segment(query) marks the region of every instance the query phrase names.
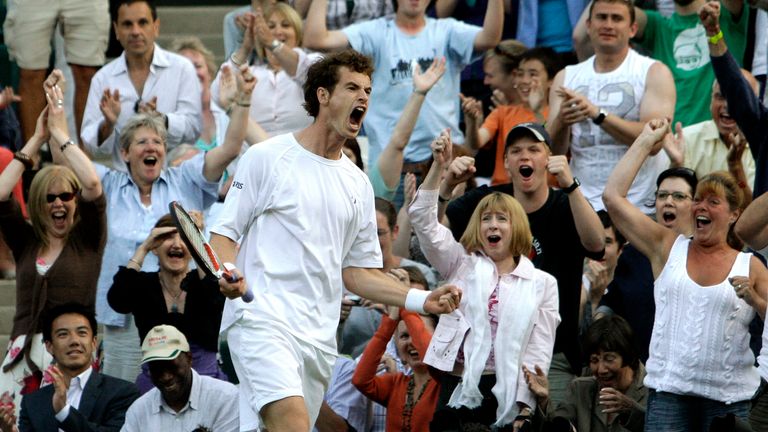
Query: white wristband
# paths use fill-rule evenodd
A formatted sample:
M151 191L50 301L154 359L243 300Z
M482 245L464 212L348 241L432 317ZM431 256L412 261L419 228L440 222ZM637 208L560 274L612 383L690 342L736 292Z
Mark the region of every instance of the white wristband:
M425 314L424 305L426 300L430 293L430 291L412 288L408 292L406 297L405 304L405 309L409 311L415 312L421 314Z

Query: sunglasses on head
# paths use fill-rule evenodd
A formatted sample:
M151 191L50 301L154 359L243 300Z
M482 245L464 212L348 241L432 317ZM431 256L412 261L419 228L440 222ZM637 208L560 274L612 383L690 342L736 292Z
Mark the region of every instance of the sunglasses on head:
M70 201L75 197L76 193L74 192L62 192L64 193L56 194L48 194L46 195L46 199L48 203L53 203L58 197L62 202L66 202Z

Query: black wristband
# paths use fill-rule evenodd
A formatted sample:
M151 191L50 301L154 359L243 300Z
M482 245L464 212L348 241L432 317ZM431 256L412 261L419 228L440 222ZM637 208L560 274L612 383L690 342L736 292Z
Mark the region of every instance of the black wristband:
M580 186L580 182L578 178L574 176L573 181L573 183L569 186L567 188L563 188L562 191L567 194L569 194L574 191L574 190Z

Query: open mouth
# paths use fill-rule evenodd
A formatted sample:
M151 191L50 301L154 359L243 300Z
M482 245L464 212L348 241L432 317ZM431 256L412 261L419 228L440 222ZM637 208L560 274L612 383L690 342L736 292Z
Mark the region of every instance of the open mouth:
M498 244L501 240L501 237L498 235L490 235L487 237L489 244L494 245Z
M696 226L697 229L702 228L710 224L711 220L707 217L703 215L698 215L695 220Z
M170 250L168 253L168 257L173 258L184 258L184 254L183 251L175 249L174 250Z
M524 165L519 168L519 172L524 179L527 179L531 177L534 171L532 167L527 165Z
M350 115L350 123L354 128L359 129L361 125L364 116L366 112L366 108L359 106L353 109Z
M671 223L675 221L676 219L676 214L672 212L668 211L664 211L662 214L662 218L665 223Z
M149 156L143 159L144 166L153 167L158 163L158 160L156 156Z

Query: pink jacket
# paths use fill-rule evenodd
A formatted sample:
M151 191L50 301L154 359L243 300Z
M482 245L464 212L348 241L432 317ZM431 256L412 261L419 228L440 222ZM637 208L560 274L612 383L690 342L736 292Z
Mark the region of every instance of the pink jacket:
M425 363L444 371L453 371L456 357L469 330L471 321L467 315L467 290L472 288L476 279L473 274L478 260L492 261L481 252L469 254L460 243L454 239L449 229L437 222L437 190L419 190L414 201L409 208L410 219L425 255L444 280L459 287L464 293L459 309L450 314L442 315L425 357ZM499 282L499 313L513 310L515 306L515 284L522 282L532 283L535 291L535 302L539 309L531 314L533 322L525 336L519 363L531 369L536 365L547 371L551 360L557 326L560 322L557 283L554 277L534 267L528 258L522 256L515 270L508 274L498 275L494 269L492 277L484 277L493 283L487 288L488 296ZM535 407L535 396L529 392L521 367L517 377L517 401L526 403L529 407ZM504 352L495 352L496 363L514 360L505 358ZM504 328L500 323L496 335L496 340L503 336Z

